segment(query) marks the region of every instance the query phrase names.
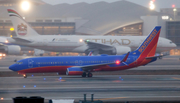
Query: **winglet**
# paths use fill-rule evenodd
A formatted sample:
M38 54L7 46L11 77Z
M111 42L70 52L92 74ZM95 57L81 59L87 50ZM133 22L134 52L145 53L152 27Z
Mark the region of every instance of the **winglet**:
M128 52L121 62L121 63L126 62L127 59L130 53L131 52Z

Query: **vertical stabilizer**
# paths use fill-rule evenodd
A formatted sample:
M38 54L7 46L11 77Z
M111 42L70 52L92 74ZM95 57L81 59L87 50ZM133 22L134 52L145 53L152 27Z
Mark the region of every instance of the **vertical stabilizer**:
M135 52L137 53L135 54L138 54L144 57L150 57L155 55L156 50L157 46L160 33L161 27L162 26L156 26L145 40L139 47Z
M34 36L38 36L39 34L33 29L32 28L22 17L22 16L19 15L19 13L12 9L7 9L9 15L11 19L12 23L14 27L15 33L16 31L16 36L19 37Z

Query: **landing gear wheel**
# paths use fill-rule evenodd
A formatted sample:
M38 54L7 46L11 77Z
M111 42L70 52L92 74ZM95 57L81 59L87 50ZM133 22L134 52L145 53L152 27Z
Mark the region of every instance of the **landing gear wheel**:
M25 78L27 78L27 75L25 74L22 76Z
M88 77L92 77L93 75L90 71L88 74Z
M82 77L86 77L86 72L83 72Z

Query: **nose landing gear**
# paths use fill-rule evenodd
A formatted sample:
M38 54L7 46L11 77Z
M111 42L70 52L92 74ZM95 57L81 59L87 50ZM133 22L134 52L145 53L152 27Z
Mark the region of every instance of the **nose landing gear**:
M24 76L22 77L27 78L27 75L25 74L22 75Z
M82 77L86 77L86 72L83 72Z

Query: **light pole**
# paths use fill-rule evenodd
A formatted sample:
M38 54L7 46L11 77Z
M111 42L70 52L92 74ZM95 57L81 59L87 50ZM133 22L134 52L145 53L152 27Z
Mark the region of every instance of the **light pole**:
M154 0L150 1L149 5L149 9L152 10L156 9L155 8Z
M174 13L174 20L176 20L176 17L175 19L177 9L175 8L173 9Z

